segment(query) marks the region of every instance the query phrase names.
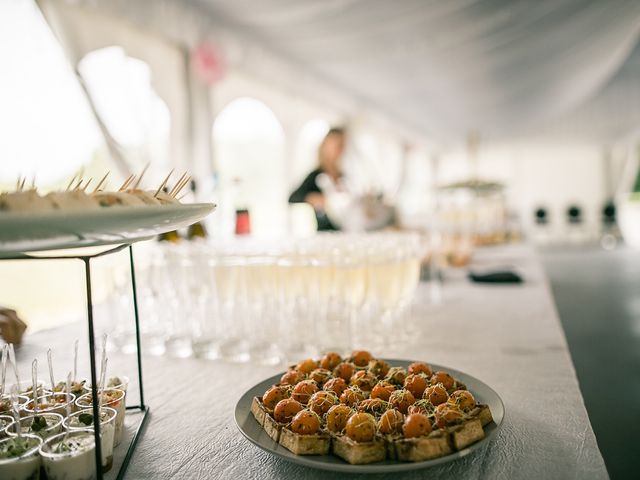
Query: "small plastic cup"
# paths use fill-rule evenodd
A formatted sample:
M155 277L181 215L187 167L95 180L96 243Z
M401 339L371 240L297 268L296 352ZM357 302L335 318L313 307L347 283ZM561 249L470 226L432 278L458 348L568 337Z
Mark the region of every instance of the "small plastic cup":
M8 394L4 394L0 400L0 415L7 415L12 416L13 412L11 401L11 396ZM30 398L26 396L22 395L18 395L17 398L18 407L18 411L19 415L23 415L24 406L29 402Z
M45 439L62 432L64 419L60 414L49 412L45 413L41 413L20 418L21 433L35 435ZM5 428L6 436L13 437L17 436L17 425L15 422L11 425ZM44 418L46 422L46 426L38 429L37 422L34 424L35 417Z
M14 420L13 416L7 415L0 415L0 439L7 438L6 429L9 427L14 423L15 423L15 418Z
M28 380L24 380L17 383L12 384L6 386L5 392L12 392L14 388L18 387L18 394L33 398L32 389L33 391L33 383ZM43 381L39 380L37 382L37 392L39 397L46 394L46 393L50 393L50 389L45 385Z
M102 472L106 472L111 469L113 462L113 455L115 432L115 428L117 413L113 408L103 406L100 413L101 415L100 434L101 438ZM68 431L87 430L93 431L93 409L85 409L76 412L67 417L64 421L64 426Z
M10 437L0 440L0 478L4 479L19 480L39 479L41 459L38 453L43 441L40 437L33 435L25 435L20 438L16 437ZM20 447L21 452L16 455L16 446ZM12 452L9 454L10 446Z
M73 406L76 398L73 394L59 393L49 393L37 398L37 408L34 408L33 400L30 400L25 406L23 411L28 415L47 413L56 413L64 417L67 415L67 407L69 406L73 412Z
M125 402L126 395L124 391L119 389L109 388L102 391L102 406L112 408L117 412L115 424L115 429L114 446L117 447L121 442L124 429L125 415L126 415ZM76 405L78 409L87 409L92 408L92 393L88 393L83 395L76 400Z
M71 432L61 433L46 440L39 450L47 480L88 480L96 478L95 446L94 433L90 430L79 430Z

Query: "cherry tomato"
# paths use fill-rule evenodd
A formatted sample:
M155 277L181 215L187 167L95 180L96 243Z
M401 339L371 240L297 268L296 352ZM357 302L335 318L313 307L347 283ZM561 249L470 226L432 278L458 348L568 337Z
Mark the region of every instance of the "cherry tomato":
M339 398L348 387L346 382L343 378L337 377L339 378L333 378L327 381L323 386L323 390L327 391L331 391L335 393Z
M369 398L364 400L359 403L358 407L358 411L361 412L369 413L375 416L381 415L383 413L390 407L389 403L386 401L378 398L374 399Z
M428 377L432 377L433 372L430 366L425 363L421 362L415 362L410 364L408 368L408 374L418 374L423 373Z
M281 385L282 384L295 385L301 381L306 377L300 371L293 369L284 373L280 380Z
M412 405L408 409L409 414L417 413L421 413L428 416L434 413L435 407L429 400L423 399L418 400Z
M277 385L273 386L265 392L262 398L263 403L264 407L269 410L273 410L278 402L286 398L289 398L291 394L291 387L286 385Z
M397 409L401 412L405 414L408 412L408 407L414 403L415 403L415 399L413 395L406 389L396 390L390 395L389 402L392 406L392 407Z
M449 398L445 387L440 383L430 386L424 391L423 398L428 400L435 406L439 405L446 402Z
M309 410L302 410L293 417L290 428L294 433L302 435L309 435L317 433L320 428L320 419L317 414Z
M357 386L353 386L346 389L342 394L340 398L340 402L346 405L353 407L359 402L365 399L365 394Z
M374 359L369 362L368 367L368 371L378 378L384 378L388 372L390 368L389 364L385 360Z
M342 362L342 358L338 353L334 352L327 352L323 357L320 362L321 368L329 370L333 370L336 366Z
M383 400L388 401L391 394L396 389L395 386L388 382L384 381L380 381L375 385L371 391L370 398L379 398Z
M335 368L333 372L335 377L343 378L347 383L355 371L355 366L351 363L344 362L339 364Z
M348 419L345 430L348 437L357 442L369 442L373 440L376 426L374 417L372 415L365 413L356 413Z
M476 400L470 392L465 390L458 390L452 393L448 401L452 404L456 406L464 412L468 412L474 408L476 404Z
M464 417L463 413L455 407L446 403L444 403L437 406L434 413L436 421L436 425L440 428L443 428L460 420Z
M339 404L331 407L326 415L326 426L329 431L336 433L341 433L344 429L350 416L354 413L353 409L346 405Z
M353 351L351 355L351 360L356 366L361 367L367 366L373 358L370 352L362 350L360 351Z
M338 403L338 399L336 395L332 392L323 391L319 391L313 394L308 403L308 408L318 415L322 416L327 413L330 408Z
M404 382L406 378L407 374L406 370L400 367L392 367L389 371L385 377L385 380L395 385L399 386L403 386Z
M377 382L377 378L367 371L363 370L359 370L361 371L356 371L350 380L350 385L354 385L358 387L362 390L366 392L370 392Z
M384 434L399 433L403 425L404 417L402 413L395 409L390 409L383 413L378 422L378 428L380 432Z
M312 395L318 391L317 384L312 380L303 380L295 386L291 395L291 398L305 405L307 404Z
M326 369L321 368L317 368L310 373L309 377L317 383L320 388L329 380L333 377L332 372Z
M405 438L414 438L427 435L432 431L432 427L428 417L420 413L415 413L407 416L404 421L403 427L403 433Z
M304 406L299 402L291 398L287 398L289 399L284 399L277 403L273 415L275 420L280 423L289 423L294 416L300 411L304 409Z
M428 385L428 379L424 375L418 374L411 374L406 377L404 384L404 388L408 390L412 393L415 398L421 398L424 392Z
M297 364L296 369L306 375L308 375L312 371L317 368L318 368L318 362L317 362L312 359L306 359L301 361Z
M445 389L449 391L454 387L455 381L453 377L447 373L442 371L437 371L439 372L435 372L431 378L431 384L442 383Z

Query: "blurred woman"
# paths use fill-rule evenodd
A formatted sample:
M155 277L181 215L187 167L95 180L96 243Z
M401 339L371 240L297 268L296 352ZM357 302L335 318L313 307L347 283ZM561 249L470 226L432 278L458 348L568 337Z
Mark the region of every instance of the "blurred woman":
M327 187L337 190L343 190L341 162L346 140L344 128L331 128L324 138L319 147L318 154L318 167L309 174L289 198L289 203L309 203L314 209L318 225L318 230L335 230L339 229L331 221L326 214L326 193Z

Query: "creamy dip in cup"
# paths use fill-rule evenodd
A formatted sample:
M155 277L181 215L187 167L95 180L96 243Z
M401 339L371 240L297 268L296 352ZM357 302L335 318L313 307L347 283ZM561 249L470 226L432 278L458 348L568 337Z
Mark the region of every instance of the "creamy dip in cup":
M125 399L126 395L124 391L119 389L107 388L102 393L102 406L114 409L117 413L115 423L115 431L114 446L118 446L121 442L124 429L124 424L126 412L125 407ZM92 408L92 393L86 393L76 400L76 406L80 409L85 409Z
M16 437L10 437L0 440L0 477L4 480L30 480L39 478L41 461L38 453L43 441L40 437L33 435L25 435L20 438Z
M21 432L23 434L30 434L39 436L44 439L59 433L63 430L63 418L60 414L50 412L46 413L41 413L20 418ZM13 437L17 436L17 425L15 423L5 429L7 436Z
M95 451L94 433L89 430L79 430L71 432L62 433L49 438L40 448L40 454L48 480L91 480L96 478Z
M117 412L113 409L109 407L102 407L100 412L101 418L100 430L102 462L103 472L107 472L111 469L113 462L113 453ZM64 426L68 431L85 430L89 430L93 432L93 410L90 408L73 413L64 420Z

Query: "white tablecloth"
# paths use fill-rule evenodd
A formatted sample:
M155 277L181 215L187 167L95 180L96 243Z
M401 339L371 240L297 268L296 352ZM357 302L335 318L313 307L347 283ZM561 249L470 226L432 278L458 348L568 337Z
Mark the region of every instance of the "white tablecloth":
M431 306L425 301L426 287L422 285L414 312L421 320L423 332L403 348L401 357L430 361L464 371L481 379L494 388L504 400L506 411L504 426L496 440L476 454L447 465L395 476L400 479L444 478L459 479L495 478L522 479L593 479L608 478L583 402L570 356L546 278L533 251L524 245L480 250L474 259L475 266L514 265L527 279L523 285L482 285L469 283L460 273L448 275L443 287L443 303ZM328 478L328 473L295 466L261 451L244 439L236 429L233 419L235 403L244 391L283 368L192 359L179 359L144 356L145 390L152 417L129 467L127 478L248 479L276 478L293 480ZM24 373L34 355L43 358L47 347L53 346L60 360L74 338L86 338L82 325L37 333L28 338L19 355ZM109 369L134 376L136 358L131 355L111 355ZM331 478L360 478L332 474ZM373 352L383 355L397 352Z

